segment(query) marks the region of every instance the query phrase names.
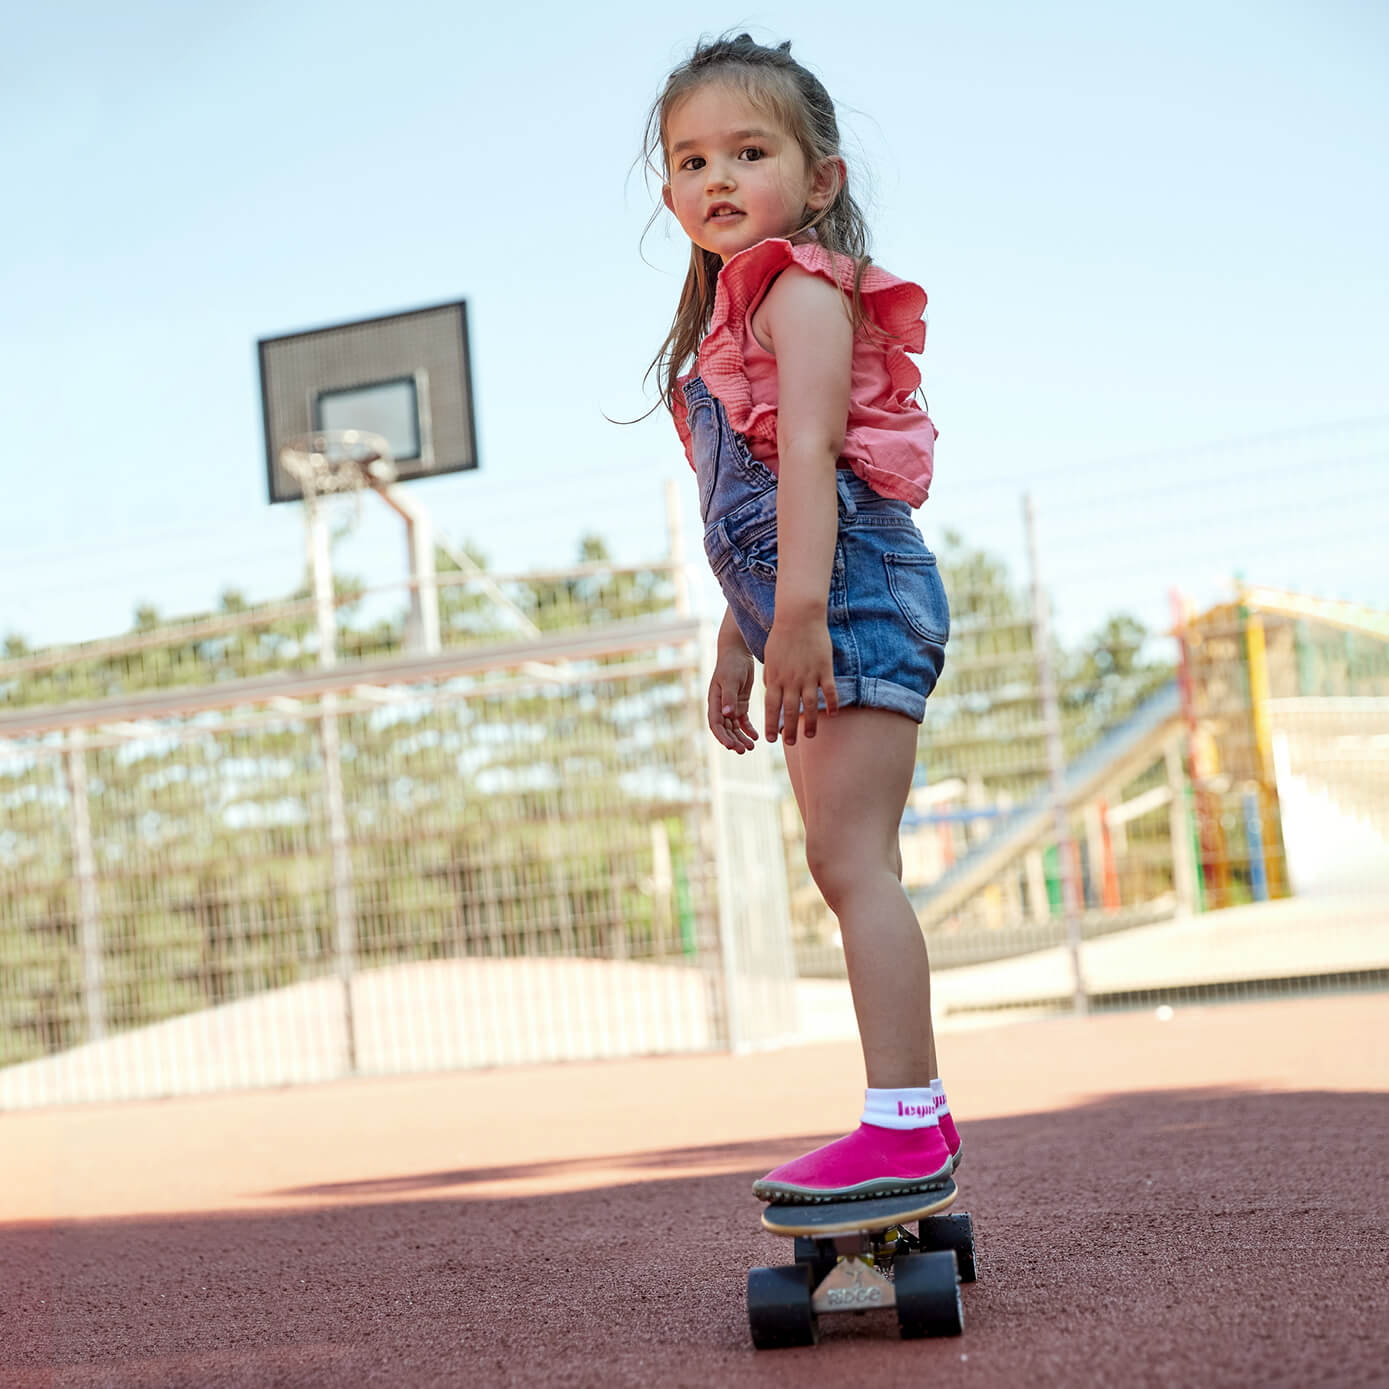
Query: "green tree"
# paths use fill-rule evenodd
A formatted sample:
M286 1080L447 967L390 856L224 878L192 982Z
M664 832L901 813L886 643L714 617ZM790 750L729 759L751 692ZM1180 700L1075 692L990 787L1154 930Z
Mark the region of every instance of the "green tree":
M1149 696L1171 680L1175 671L1172 662L1147 656L1151 635L1143 622L1129 613L1116 613L1086 638L1079 650L1066 658L1061 681L1061 697L1067 714L1078 716L1084 726L1103 729L1121 722Z

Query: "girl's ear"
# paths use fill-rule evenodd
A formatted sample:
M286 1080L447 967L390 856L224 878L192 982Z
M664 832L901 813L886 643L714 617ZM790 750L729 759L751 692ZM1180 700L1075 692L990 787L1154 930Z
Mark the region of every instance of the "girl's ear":
M673 201L671 188L669 184L665 183L662 187L662 197L664 204L668 210L674 213Z
M821 162L817 168L806 200L808 208L818 211L830 205L847 183L847 166L843 157L835 156Z

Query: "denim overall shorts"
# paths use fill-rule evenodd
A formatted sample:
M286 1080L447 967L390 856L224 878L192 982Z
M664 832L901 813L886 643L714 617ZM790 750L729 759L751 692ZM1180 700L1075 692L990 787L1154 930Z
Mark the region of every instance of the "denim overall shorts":
M908 502L883 497L856 474L837 469L838 527L827 609L838 705L874 707L904 714L920 723L943 666L950 621L948 599L935 559L912 520ZM696 374L683 387L699 491L706 554L745 642L760 663L773 620L777 564L777 476L752 456L743 437L732 429L723 406Z

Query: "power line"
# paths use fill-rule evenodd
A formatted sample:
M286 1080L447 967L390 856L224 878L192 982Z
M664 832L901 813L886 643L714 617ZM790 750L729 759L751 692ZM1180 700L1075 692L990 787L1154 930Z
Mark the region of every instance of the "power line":
M1363 517L1367 504L1381 500L1389 504L1389 486L1375 489L1363 489L1320 500L1314 505L1309 505L1307 498L1276 498L1263 505L1224 509L1217 511L1186 509L1186 516L1176 523L1180 538L1221 528L1239 535L1243 523L1253 518L1272 516L1285 517L1305 530L1309 516L1355 506L1354 514ZM1047 543L1085 538L1088 544L1098 548L1119 544L1130 545L1137 539L1151 536L1170 546L1174 538L1170 528L1153 526L1100 532L1091 527L1071 527L1063 523L1059 527L1046 526L1045 534Z
M1205 491L1296 475L1305 475L1313 468L1319 473L1349 464L1363 464L1376 461L1389 463L1389 445L1384 451L1366 454L1349 454L1330 459L1319 457L1311 461L1304 459L1281 465L1263 465L1236 473L1220 473L1203 476L1200 485ZM1091 509L1107 504L1155 496L1170 496L1176 501L1190 485L1169 475L1165 479L1147 487L1126 487L1121 490L1099 494L1087 492L1077 497L1066 497L1066 510ZM967 482L958 489L949 484L943 497L937 493L932 500L946 506L962 496L966 502L996 488L988 483L972 486ZM1038 472L1032 482L1045 478L1048 474Z
M1235 437L1178 448L1117 455L1075 465L1063 465L1047 469L1036 469L1009 477L991 479L968 485L972 491L1007 489L1021 492L1048 478L1074 477L1136 465L1195 459L1205 455L1224 453L1360 429L1389 427L1389 414L1345 420L1262 434Z
M1295 547L1298 554L1309 554L1333 547L1345 549L1358 542L1367 542L1382 539L1383 527L1373 526L1358 531L1317 534L1298 540ZM1061 563L1050 571L1053 580L1060 578L1093 580L1117 573L1119 568L1113 562L1101 563L1090 561L1083 565ZM1256 562L1255 546L1234 536L1221 550L1226 568L1232 571L1241 565ZM1172 571L1182 568L1190 569L1210 550L1171 555L1165 569ZM1293 547L1269 537L1267 543L1275 545L1285 553ZM1150 562L1143 566L1145 572L1152 574L1158 568ZM1134 541L1130 538L1124 541L1131 549ZM1163 537L1154 535L1154 539L1167 543Z

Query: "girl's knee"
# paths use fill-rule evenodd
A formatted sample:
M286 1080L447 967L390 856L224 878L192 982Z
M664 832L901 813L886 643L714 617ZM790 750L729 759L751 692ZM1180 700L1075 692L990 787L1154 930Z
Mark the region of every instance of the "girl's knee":
M840 831L807 828L805 844L807 866L816 885L832 912L866 880L879 873L892 873L900 882L901 874L900 851L894 848L885 855Z

